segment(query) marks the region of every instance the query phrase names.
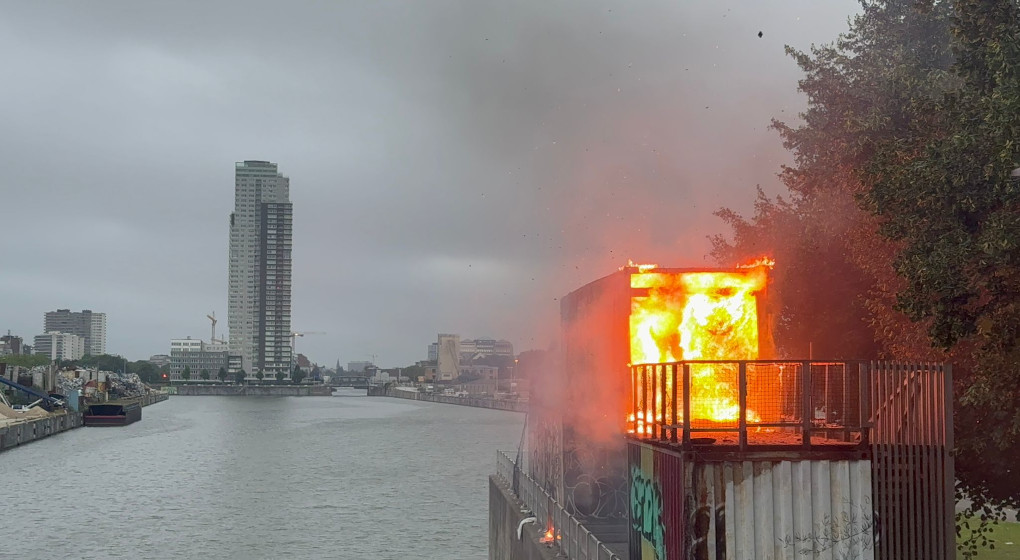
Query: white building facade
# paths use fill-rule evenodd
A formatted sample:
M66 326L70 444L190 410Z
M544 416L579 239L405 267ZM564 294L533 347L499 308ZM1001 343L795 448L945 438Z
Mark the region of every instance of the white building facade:
M74 334L58 332L55 331L35 336L34 341L33 350L34 354L47 356L52 360L76 360L82 358L85 354L85 342L84 338Z
M289 179L278 172L277 163L250 160L235 164L235 210L230 216L228 305L229 352L241 356L241 366L251 379L260 369L268 379L282 371L289 379L292 361L290 341L291 325L291 294L292 206L289 199Z
M199 339L193 339L189 337L184 339L172 339L169 361L169 374L171 380L181 380L186 366L190 375L190 380L200 380L203 369L209 373L209 380L216 380L220 369L229 367L229 357L227 345L218 340L208 344Z

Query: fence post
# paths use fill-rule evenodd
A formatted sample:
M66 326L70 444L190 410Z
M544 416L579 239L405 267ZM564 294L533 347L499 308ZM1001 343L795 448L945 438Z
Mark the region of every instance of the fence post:
M746 413L747 405L747 361L740 361L738 367L738 379L739 393L738 391L739 407L738 432L739 446L741 450L746 450L748 446Z
M683 442L685 446L689 446L691 438L690 427L691 427L690 408L691 376L689 363L683 363L683 424L684 428L683 437Z
M812 389L811 376L811 361L802 362L802 417L802 446L809 449L811 445L811 430L813 419L813 412L811 394Z

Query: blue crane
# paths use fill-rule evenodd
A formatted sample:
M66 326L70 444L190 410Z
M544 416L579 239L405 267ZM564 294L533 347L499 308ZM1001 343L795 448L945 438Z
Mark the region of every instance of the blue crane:
M7 379L0 375L0 383L7 385L17 390L39 399L42 403L43 408L49 410L55 407L60 407L65 405L64 400L57 398L46 393L35 389L31 387L25 386Z

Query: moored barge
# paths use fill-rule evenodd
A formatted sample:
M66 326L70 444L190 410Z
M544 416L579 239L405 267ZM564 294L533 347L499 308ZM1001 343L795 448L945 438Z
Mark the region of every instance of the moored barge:
M122 403L108 402L107 403L91 404L87 406L83 416L83 422L85 426L123 426L141 420L141 404L137 402Z

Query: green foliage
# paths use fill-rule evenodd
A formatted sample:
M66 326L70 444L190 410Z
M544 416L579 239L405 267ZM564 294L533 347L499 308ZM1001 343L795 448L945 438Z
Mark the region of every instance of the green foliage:
M97 356L87 355L76 361L75 365L79 367L88 368L95 368L101 371L119 372L124 371L126 367L130 370L130 365L124 357L118 355L102 354Z
M239 371L235 373L235 382L238 384L242 384L246 381L247 374L244 369L240 369Z
M200 371L200 375L201 379L205 380L209 380L210 378L210 373L207 369L203 369Z
M759 193L754 216L748 220L727 209L718 213L734 232L732 238L713 237L713 255L726 265L771 252L777 261L772 291L782 299L771 311L780 352L791 356L791 346L810 336L826 339L844 330L857 356L947 360L954 363L957 478L978 513L961 532L960 553L971 558L987 531L973 522L987 523L1001 512L1001 505L1018 505L1020 482L1010 470L1020 459L1020 222L1020 181L1010 176L1020 163L1020 7L1015 0L865 0L849 31L832 44L813 48L809 53L787 50L805 73L799 87L809 98L800 126L774 123L795 161L781 173L789 196L770 200ZM871 335L877 343L869 356L867 338ZM827 331L830 320L840 325Z
M275 375L275 378L278 383L282 383L285 379L286 378L286 374L285 373L281 371L277 371Z
M181 378L186 381L190 380L191 376L191 371L189 366L185 366L185 367L181 375Z
M8 355L0 356L0 363L7 364L20 367L29 368L51 364L50 360L47 356L39 355L17 354L19 355Z
M1010 176L1020 165L1020 8L1012 0L957 0L953 23L956 87L928 107L933 115L934 128L877 143L876 155L867 168L871 187L862 198L882 221L882 233L901 247L893 265L906 284L897 297L897 307L913 320L926 324L932 344L958 354L958 454L983 460L961 461L957 471L971 498L981 505L988 499L1017 506L1020 496L1020 486L1007 467L1020 461L1020 283L1020 178Z
M291 376L293 384L299 384L306 376L305 372L298 366L295 366Z
M220 367L217 376L221 383L225 381L228 375L227 371L225 367Z
M262 369L258 370L255 376L260 382L264 379L265 376L262 370L260 370Z
M148 383L156 383L160 381L160 370L153 364L145 360L134 362L128 362L127 371L131 373L136 373L143 382Z
M421 366L417 365L413 365L402 368L401 372L401 376L409 378L413 381L417 381L418 377L422 377L425 376L426 372L425 368Z

